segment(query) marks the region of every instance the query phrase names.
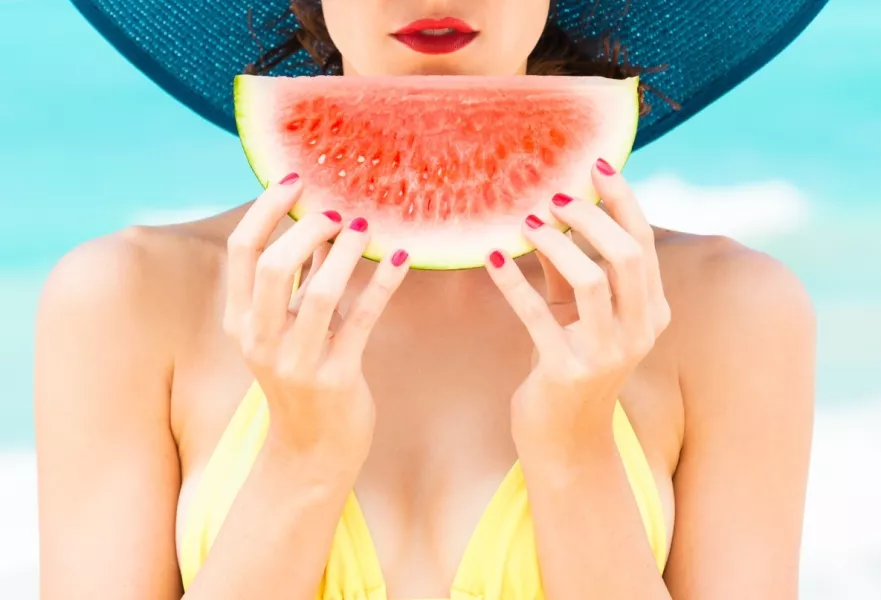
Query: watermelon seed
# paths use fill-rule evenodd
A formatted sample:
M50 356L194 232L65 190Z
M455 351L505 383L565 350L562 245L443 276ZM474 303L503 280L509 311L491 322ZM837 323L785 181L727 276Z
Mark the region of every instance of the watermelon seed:
M564 134L556 128L552 128L549 133L552 142L557 146L563 148L566 144L566 138Z
M375 158L371 161L374 166L378 165L380 163L380 159L379 158Z
M364 156L358 156L357 162L360 163L364 163L366 160Z
M326 161L326 154L321 154L318 159L318 164L324 164Z
M541 178L537 168L532 164L528 164L523 168L526 174L526 178L529 184L533 185L538 184Z
M344 154L341 150L335 157L336 160L341 160L344 156Z
M304 127L305 123L305 118L298 118L288 123L287 129L294 132L298 131Z
M346 172L344 169L340 171L339 174L340 177L344 177L346 176Z

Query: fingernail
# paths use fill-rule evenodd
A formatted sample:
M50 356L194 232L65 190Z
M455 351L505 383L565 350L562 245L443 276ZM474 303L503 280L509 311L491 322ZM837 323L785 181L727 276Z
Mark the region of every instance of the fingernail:
M406 251L401 249L396 251L391 258L391 262L393 266L398 267L402 265L407 259L409 255Z
M538 217L530 213L525 219L527 226L533 229L537 229L543 226L544 222Z
M503 255L500 251L493 251L489 256L491 264L496 268L501 268L505 263L505 259Z
M616 170L605 160L602 158L598 158L596 162L597 169L604 175L609 176L616 174Z
M556 193L551 202L557 206L562 207L567 205L573 201L573 198L565 194L561 193Z
M361 217L357 217L351 222L349 227L353 230L359 232L364 232L367 230L368 226L367 220Z
M290 185L296 183L299 179L299 175L296 173L290 173L281 180L280 184L286 185Z
M342 216L336 211L332 210L328 210L323 212L323 213L327 218L336 223L342 223Z

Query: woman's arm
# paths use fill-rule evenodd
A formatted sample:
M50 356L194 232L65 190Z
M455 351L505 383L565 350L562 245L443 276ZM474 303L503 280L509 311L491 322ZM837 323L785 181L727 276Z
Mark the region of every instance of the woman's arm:
M170 427L169 402L174 338L186 313L173 292L192 280L174 280L172 261L156 261L139 235L101 239L77 249L56 267L45 286L38 317L36 369L36 413L40 495L41 581L43 599L112 597L121 600L177 600L183 595L175 548L175 517L180 485L179 458ZM185 597L194 600L314 598L343 505L357 475L357 469L296 456L268 442L234 503L209 556Z
M801 284L776 261L726 242L710 252L687 278L695 284L674 303L681 320L672 333L681 346L680 359L686 423L681 459L674 477L677 503L674 543L663 582L652 557L608 424L610 419L583 419L600 427L580 427L580 443L577 447L531 443L528 435L517 445L530 493L543 579L549 599L583 598L586 593L607 599L724 600L728 599L795 600L798 590L798 563L811 434L813 398L814 328L812 308ZM565 411L568 389L558 385L542 397L550 403L549 414ZM581 413L565 414L566 422L577 422ZM561 442L568 428L558 424Z
M52 600L65 598L176 599L182 594L175 552L175 516L180 480L178 457L169 422L169 393L172 363L165 310L168 292L142 244L125 234L88 242L65 257L48 277L38 309L35 366L35 411L39 493L41 598Z
M725 242L725 247L708 258L700 270L699 285L690 286L692 313L683 316L687 323L680 339L682 361L681 382L685 405L685 438L674 482L677 505L674 540L665 578L675 600L727 599L792 600L798 597L799 560L813 421L815 367L815 327L813 307L801 283L780 262Z

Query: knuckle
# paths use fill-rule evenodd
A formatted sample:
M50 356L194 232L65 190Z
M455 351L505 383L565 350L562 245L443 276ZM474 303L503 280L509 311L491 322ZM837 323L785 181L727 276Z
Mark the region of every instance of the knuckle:
M530 299L529 301L525 302L522 311L525 320L532 321L537 321L542 319L547 309L546 305L542 302L536 299Z
M639 335L635 336L631 343L631 358L641 359L649 353L655 344L656 337L653 329L648 329Z
M313 384L316 391L322 394L331 394L339 392L347 387L348 378L343 376L343 371L337 367L333 369L323 369L316 373L314 377Z
M654 232L651 226L647 222L636 228L635 232L632 234L634 238L639 244L645 248L654 248L655 240Z
M309 375L304 373L297 360L285 360L276 362L273 369L274 376L292 390L296 391L308 389L312 386Z
M245 233L239 230L234 230L227 239L227 252L231 255L235 255L254 252L258 250L258 244L249 236Z
M609 288L608 281L603 270L598 267L592 266L591 268L585 269L580 273L577 280L571 283L573 289L590 295L607 293Z
M396 286L391 282L385 279L378 279L372 284L373 290L372 297L377 302L383 302L393 294Z
M314 308L323 309L328 309L336 307L340 293L336 288L326 285L317 285L314 281L304 295L303 304L307 303Z
M616 252L610 257L610 261L616 269L620 269L629 270L641 268L643 263L644 257L641 245L634 239L630 239L620 244Z
M275 364L275 350L273 346L265 341L255 336L246 336L241 342L241 350L246 362L251 366L263 370L274 370Z
M270 252L266 252L257 260L256 271L257 277L271 279L278 279L287 276L290 269L289 265L282 260L282 258L275 253Z
M366 330L370 328L374 320L374 314L370 307L359 307L358 309L354 310L347 316L347 320L350 326L358 330Z
M579 387L588 384L591 378L592 373L582 362L574 359L566 361L563 361L554 372L555 381L562 385Z

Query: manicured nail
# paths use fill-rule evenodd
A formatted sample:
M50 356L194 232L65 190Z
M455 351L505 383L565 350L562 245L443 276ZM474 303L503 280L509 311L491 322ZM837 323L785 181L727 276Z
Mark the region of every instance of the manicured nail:
M605 160L602 158L598 158L596 162L597 169L604 175L609 176L616 174L616 170Z
M538 217L530 213L525 219L527 226L533 229L537 229L543 226L544 222Z
M327 218L336 223L342 223L342 217L339 212L333 210L323 211L323 213Z
M573 201L573 198L565 194L561 193L556 193L552 200L553 204L559 207L563 207L567 205Z
M398 267L402 265L407 259L409 255L406 251L401 249L396 251L391 258L391 262L393 266Z
M290 173L281 180L280 184L286 185L290 185L296 183L299 179L299 175L296 173Z
M368 227L368 223L365 219L361 217L357 217L351 222L349 227L353 230L359 232L365 232Z
M496 268L501 268L505 263L505 259L503 255L500 251L493 251L489 256L491 264Z

